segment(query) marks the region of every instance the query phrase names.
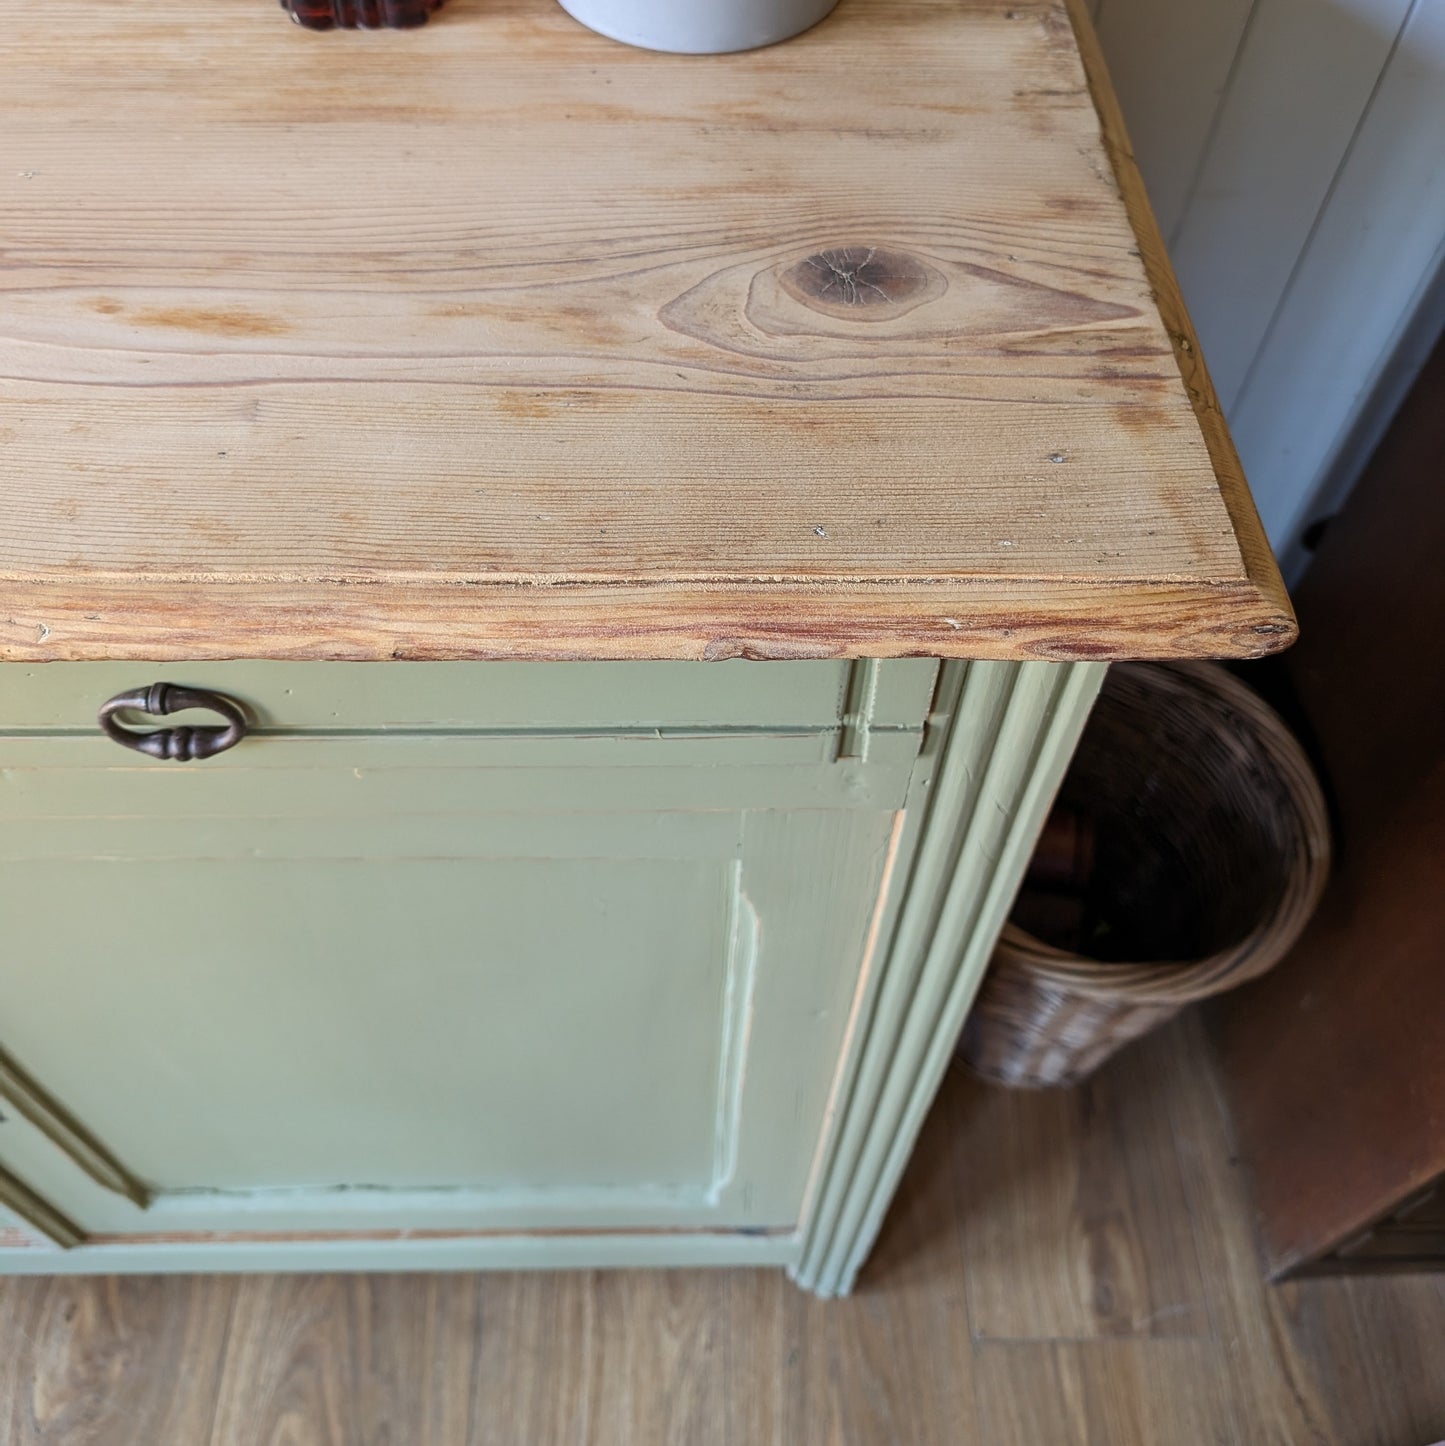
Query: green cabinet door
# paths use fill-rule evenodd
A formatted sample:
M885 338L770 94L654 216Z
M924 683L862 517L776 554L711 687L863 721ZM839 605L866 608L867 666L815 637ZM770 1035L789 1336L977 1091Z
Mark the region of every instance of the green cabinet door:
M748 722L746 707L724 728L648 726L645 690L631 699L629 727L605 718L568 732L565 698L541 733L451 707L444 726L398 712L400 728L274 727L204 764L168 765L125 753L63 713L0 736L0 1204L84 1255L152 1268L203 1260L215 1243L612 1235L632 1241L682 1232L739 1243L737 1258L765 1259L802 1219L856 1002L864 988L915 756L931 665L902 665L910 699L871 697L871 717L895 710L856 753L858 678L841 677L835 717Z

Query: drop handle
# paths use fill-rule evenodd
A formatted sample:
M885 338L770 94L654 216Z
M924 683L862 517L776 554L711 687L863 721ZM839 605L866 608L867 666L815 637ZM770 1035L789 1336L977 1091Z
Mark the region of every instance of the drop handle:
M160 682L117 695L103 704L98 713L99 726L108 738L123 746L162 760L191 761L206 759L234 747L248 732L248 720L241 705L223 694ZM204 709L218 714L226 720L223 726L182 726L142 731L126 727L118 715L127 712L159 717L193 709Z

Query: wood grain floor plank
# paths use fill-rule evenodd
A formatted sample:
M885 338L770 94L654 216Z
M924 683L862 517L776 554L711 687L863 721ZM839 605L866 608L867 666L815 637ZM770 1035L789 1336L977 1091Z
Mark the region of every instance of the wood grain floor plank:
M478 1316L472 1384L468 1446L498 1446L517 1441L577 1441L609 1439L605 1404L598 1399L597 1380L605 1368L597 1346L598 1318L605 1305L598 1298L609 1277L592 1272L556 1277L529 1275L480 1277L477 1281ZM618 1380L619 1390L631 1383Z
M1230 1389L1253 1424L1252 1446L1354 1446L1348 1439L1337 1436L1327 1403L1320 1394L1318 1366L1298 1347L1288 1322L1297 1288L1266 1284L1248 1189L1233 1150L1229 1126L1218 1085L1196 1017L1181 1019L1163 1038L1173 1046L1178 1066L1166 1094L1176 1153L1194 1218L1208 1224L1196 1232L1195 1241L1205 1278L1210 1282L1209 1307L1213 1335L1220 1343Z
M247 1433L257 1446L291 1446L302 1441L320 1446L343 1446L345 1428L351 1423L354 1404L347 1391L350 1362L346 1338L348 1326L348 1282L341 1278L299 1276L267 1278L242 1283L234 1301L232 1330L221 1378L212 1446L222 1446Z
M1195 1213L1179 1163L1167 1101L1179 1057L1169 1041L1150 1040L1123 1054L1086 1085L1074 1091L1001 1091L971 1085L963 1098L964 1123L955 1148L968 1164L963 1181L968 1285L976 1333L985 1339L1032 1339L1191 1335L1207 1330L1206 1287L1195 1237L1214 1228L1207 1216Z
M946 1089L921 1133L916 1159L854 1297L832 1304L807 1298L798 1328L807 1353L806 1391L792 1402L797 1409L787 1420L789 1442L809 1439L809 1422L829 1421L823 1440L848 1445L886 1441L963 1446L978 1440L972 1375L970 1326L961 1236L956 1207L958 1118L956 1094Z
M1284 1288L1266 1288L1274 1320L1287 1339L1295 1373L1307 1372L1311 1394L1337 1446L1418 1446L1445 1441L1445 1276L1383 1276L1370 1278L1304 1280Z
M217 1394L216 1421L208 1446L393 1446L395 1442L465 1442L472 1425L472 1376L480 1333L475 1277L397 1276L256 1276L235 1280L231 1330Z
M1254 1446L1245 1421L1241 1421L1227 1390L1221 1390L1222 1362L1213 1342L1189 1340L1097 1340L1070 1342L981 1342L975 1365L984 1438L992 1446L1159 1446L1165 1442L1193 1446Z
M0 1438L9 1446L199 1446L210 1439L233 1294L233 1283L220 1279L176 1278L165 1279L56 1277L7 1280L0 1289Z
M1268 1285L1247 1182L1234 1156L1230 1119L1196 1018L1185 1018L1166 1035L1179 1066L1165 1094L1173 1124L1175 1152L1196 1217L1211 1223L1194 1235L1207 1281L1213 1337L1219 1342L1232 1391L1262 1446L1419 1446L1445 1440L1445 1278L1396 1276L1304 1280L1280 1285Z

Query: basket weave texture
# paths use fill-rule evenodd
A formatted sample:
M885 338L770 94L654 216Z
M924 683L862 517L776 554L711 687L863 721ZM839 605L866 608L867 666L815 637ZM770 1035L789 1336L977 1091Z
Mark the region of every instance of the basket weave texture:
M1028 1087L1071 1084L1085 1077L1125 1044L1163 1023L1185 1006L1260 976L1291 949L1318 903L1328 873L1330 848L1327 807L1308 760L1279 717L1232 674L1211 663L1117 664L1111 669L1060 794L1060 804L1088 815L1097 833L1093 911L1104 922L1087 945L1094 958L1053 947L1011 923L1005 927L960 1043L960 1056L974 1073L1000 1084Z

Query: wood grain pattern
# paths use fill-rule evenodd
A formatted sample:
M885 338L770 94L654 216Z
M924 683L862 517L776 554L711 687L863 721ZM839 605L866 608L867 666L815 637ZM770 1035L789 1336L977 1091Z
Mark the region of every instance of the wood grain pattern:
M977 1350L976 1367L983 1441L1022 1446L1115 1446L1119 1443L1232 1443L1252 1440L1240 1431L1229 1398L1218 1389L1222 1363L1212 1342L1189 1339L1140 1343L1099 1340L986 1342Z
M1341 1281L1338 1289L1326 1292L1299 1286L1277 1290L1280 1301L1287 1303L1283 1324L1300 1357L1314 1364L1321 1410L1338 1439L1353 1446L1392 1446L1399 1442L1435 1442L1445 1439L1445 1372L1441 1366L1439 1343L1445 1336L1445 1284L1436 1272L1419 1276ZM1419 1382L1420 1390L1396 1390L1397 1382ZM1356 1340L1370 1343L1364 1352L1352 1348ZM1320 1360L1330 1360L1330 1370L1318 1370Z
M1146 273L1216 474L1220 496L1228 510L1247 575L1286 624L1282 629L1281 648L1294 638L1294 624L1289 599L1255 506L1211 376L1133 153L1123 115L1109 80L1106 64L1083 0L1066 0L1101 125L1103 137L1139 247Z
M1243 1418L1251 1423L1246 1446L1262 1441L1288 1446L1302 1441L1357 1446L1355 1437L1337 1430L1323 1394L1323 1380L1340 1367L1332 1358L1312 1353L1293 1332L1292 1319L1303 1300L1332 1316L1344 1307L1340 1292L1295 1292L1266 1285L1254 1225L1254 1215L1234 1148L1232 1123L1225 1110L1211 1059L1203 1054L1197 1015L1185 1015L1180 1027L1144 1043L1139 1052L1161 1054L1174 1042L1173 1086L1169 1091L1169 1110L1192 1219L1212 1221L1211 1228L1194 1232L1193 1244L1207 1292L1206 1307L1221 1346L1223 1366ZM1357 1346L1372 1363L1370 1368L1394 1375L1395 1365L1370 1337ZM1388 1416L1380 1421L1381 1444L1394 1440ZM1439 1299L1445 1305L1444 1284Z
M209 1443L213 1440L219 1372L227 1350L234 1305L231 1291L220 1280L60 1279L32 1281L6 1298L4 1330L8 1347L0 1353L0 1435L14 1446L117 1446L121 1443Z
M1275 651L1294 639L1293 618L1261 615L1253 585L1233 582L1202 590L1180 581L1141 586L1067 579L1042 588L1036 579L972 579L955 583L900 580L852 585L840 579L785 583L513 584L493 588L465 582L395 585L376 580L235 583L96 581L78 577L10 587L0 578L0 657L18 660L181 660L246 656L296 660L601 659L803 659L854 655L867 657L960 656L986 660L1080 660L1251 655Z
M1093 100L1066 12L1058 3L855 0L791 45L710 61L629 51L584 30L543 0L454 5L422 32L386 36L302 34L255 5L180 12L162 0L62 0L60 16L1 0L7 164L0 178L7 260L0 342L0 453L9 504L0 538L0 658L539 657L1246 655L1282 647L1294 627L1156 241L1084 15L1076 12Z
M1170 1061L1148 1046L1126 1052L1115 1065L1076 1090L1006 1091L979 1101L964 1125L970 1154L990 1164L965 1180L965 1198L975 1203L979 1223L967 1241L973 1319L980 1334L996 1339L1174 1337L1208 1330L1206 1281L1195 1245L1186 1149L1176 1140ZM1011 1211L985 1209L986 1201L1011 1195L1017 1203ZM1071 1268L1059 1270L1061 1245Z
M859 1294L845 1301L812 1301L771 1271L113 1280L0 1280L0 1431L9 1446L483 1446L512 1441L640 1446L790 1446L803 1441L839 1446L1202 1446L1397 1446L1445 1438L1445 1382L1435 1360L1445 1329L1445 1283L1437 1278L1302 1282L1282 1290L1261 1284L1244 1201L1197 1032L1186 1019L1107 1067L1115 1085L1095 1093L1096 1116L1059 1131L1047 1095L1006 1096L950 1074ZM1141 1120L1132 1095L1146 1087L1159 1097L1144 1113L1171 1116L1174 1133L1147 1128L1150 1151L1174 1155L1189 1197L1120 1207L1142 1272L1164 1271L1183 1241L1203 1263L1198 1311L1076 1342L1073 1306L1035 1310L1026 1340L991 1337L975 1313L976 1232L1015 1210L1051 1220L1034 1197L1054 1187L1035 1170L987 1184L994 1161L980 1146L1006 1129L1095 1153L1097 1168L1078 1187L1078 1209L1093 1215L1119 1193L1109 1174L1138 1175L1128 1131ZM1044 1226L1034 1236L1035 1263L1023 1287L1060 1303L1076 1285L1077 1230Z
M387 1329L388 1307L396 1296L395 1282L362 1277L304 1276L266 1280L261 1289L236 1302L231 1319L231 1343L218 1384L215 1433L274 1446L311 1439L335 1444L407 1438L408 1432L394 1414L405 1402L411 1420L442 1422L447 1418L447 1397L428 1388L449 1369L464 1368L461 1343L476 1341L476 1300L437 1281L409 1301L414 1328L400 1332ZM455 1333L449 1349L443 1338Z

